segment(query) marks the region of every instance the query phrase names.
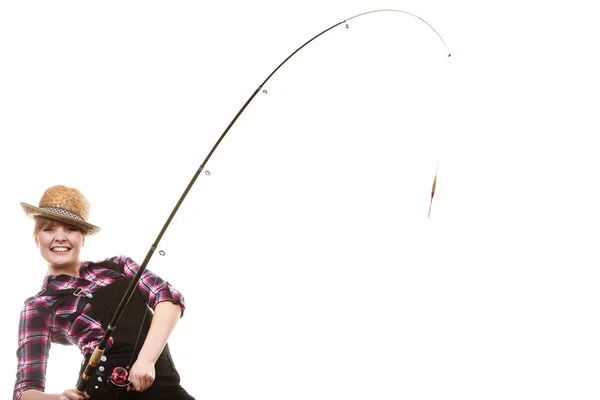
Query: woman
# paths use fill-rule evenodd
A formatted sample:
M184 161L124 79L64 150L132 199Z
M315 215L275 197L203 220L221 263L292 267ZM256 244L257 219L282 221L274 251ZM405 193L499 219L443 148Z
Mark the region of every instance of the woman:
M126 256L114 257L95 263L80 260L80 252L87 237L97 233L100 228L88 222L89 202L79 190L59 185L48 188L44 193L37 207L24 203L20 203L27 215L35 220L34 235L35 242L48 266L47 273L40 292L26 300L20 316L17 376L13 400L61 399L80 400L85 398L100 399L115 397L122 399L149 399L194 400L179 384L179 377L168 350L167 339L184 311L183 296L159 277L145 270L106 347L105 356L82 396L73 389L67 389L61 394L44 394L45 371L51 343L76 344L84 356L83 370L91 354L103 336L124 293L139 267L135 262ZM114 376L113 382L109 379L117 367L124 367L129 374L123 388L113 383L124 376ZM149 306L154 310L147 312Z

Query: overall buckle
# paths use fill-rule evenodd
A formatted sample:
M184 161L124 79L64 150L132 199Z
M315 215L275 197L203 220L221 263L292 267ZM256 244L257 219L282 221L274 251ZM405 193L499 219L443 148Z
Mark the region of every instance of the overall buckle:
M84 296L90 298L94 297L93 296L91 293L88 293L84 292L82 288L80 287L74 290L73 295L78 296Z

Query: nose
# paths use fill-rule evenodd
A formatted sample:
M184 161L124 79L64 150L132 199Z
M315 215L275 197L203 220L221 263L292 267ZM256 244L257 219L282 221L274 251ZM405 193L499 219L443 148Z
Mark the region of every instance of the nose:
M63 228L62 227L57 229L56 228L54 239L54 241L59 241L57 242L65 241L66 239L66 234Z

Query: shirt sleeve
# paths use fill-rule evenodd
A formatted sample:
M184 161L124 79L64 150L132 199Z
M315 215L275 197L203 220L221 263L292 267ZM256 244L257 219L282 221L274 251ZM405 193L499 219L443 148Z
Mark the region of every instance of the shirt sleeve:
M139 291L152 309L160 302L168 301L181 306L182 317L185 309L185 305L183 295L170 284L147 269L143 272L138 284ZM140 267L134 260L126 256L122 256L112 260L123 265L124 274L129 277L134 277Z
M24 391L31 389L39 390L43 392L45 388L45 376L47 363L51 342L51 333L45 322L45 313L40 311L35 307L34 303L28 300L25 304L20 314L20 318L18 336L18 347L16 353L18 361L17 368L16 380L14 389L13 400L20 400Z

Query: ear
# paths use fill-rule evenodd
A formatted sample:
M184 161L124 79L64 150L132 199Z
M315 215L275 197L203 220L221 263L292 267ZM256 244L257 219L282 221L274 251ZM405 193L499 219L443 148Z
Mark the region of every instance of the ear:
M34 237L34 241L36 245L36 246L39 250L40 247L40 244L38 238L38 237L36 234Z

